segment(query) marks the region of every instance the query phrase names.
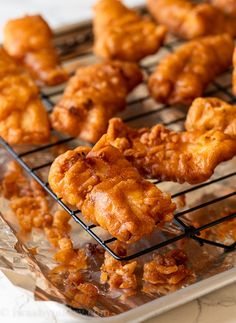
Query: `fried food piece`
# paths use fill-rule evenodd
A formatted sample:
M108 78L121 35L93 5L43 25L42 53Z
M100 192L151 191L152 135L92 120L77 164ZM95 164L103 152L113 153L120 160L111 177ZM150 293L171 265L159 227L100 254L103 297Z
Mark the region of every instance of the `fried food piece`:
M78 136L80 139L94 143L105 133L109 119L116 113L124 109L126 105L126 97L131 90L142 81L142 74L137 65L133 63L128 63L116 61L112 61L93 65L88 67L82 67L78 69L75 76L71 78L66 88L62 98L55 107L51 116L52 125L57 130L72 136Z
M44 232L47 238L48 239L52 246L57 247L59 246L59 241L64 238L68 238L68 233L70 232L71 228L70 224L68 222L70 221L71 217L69 213L63 210L58 209L55 213L54 212L52 224L49 226L45 226L44 228Z
M137 261L123 262L119 261L115 259L106 251L104 257L104 262L100 269L101 273L100 280L102 284L109 284L110 289L128 289L135 290L137 287L137 281L135 272L137 265ZM112 248L114 252L120 256L126 256L126 248L119 243L121 242L115 242Z
M87 257L85 252L83 249L79 249L75 250L73 247L73 243L69 237L64 237L58 241L59 251L54 255L54 259L59 263L68 265L76 267L78 269L86 269L87 267Z
M7 54L1 47L0 49L0 134L9 144L20 144L25 143L36 144L40 144L48 141L50 136L50 130L47 112L46 111L39 97L39 93L37 87L31 79Z
M10 205L18 220L21 230L27 232L31 232L33 227L39 228L43 228L46 226L50 225L52 221L52 217L49 213L48 201L44 198L39 196L37 197L25 197L15 198L11 200Z
M110 121L108 131L104 137L104 141L119 149L122 154L139 170L140 174L148 178L159 179L165 181L176 181L180 183L187 182L191 184L200 183L207 180L213 173L216 166L223 161L231 159L236 153L236 141L221 131L213 129L205 132L198 131L186 132L175 132L168 129L162 125L158 124L151 128L134 129L130 128L123 123L121 119L116 118Z
M8 21L4 29L4 47L8 54L18 61L26 66L33 78L40 82L39 83L47 85L55 85L64 82L68 77L67 73L60 65L59 57L53 44L52 35L52 31L44 19L39 15L35 15L33 16L28 16Z
M211 0L209 1L213 4L212 5L218 8L222 11L229 15L231 15L236 16L236 1L234 0Z
M167 221L171 220L175 205L171 201L169 194L163 193L153 184L143 179L138 172L123 156L117 149L109 145L104 145L103 138L91 150L87 147L79 147L74 150L68 151L55 159L51 167L49 174L49 183L53 191L66 202L79 208L87 220L99 225L119 240L131 243L152 232L157 224L160 226Z
M33 227L40 228L47 227L51 225L53 220L52 216L49 212L49 208L48 201L42 188L38 183L33 180L28 179L23 173L22 168L15 162L11 162L8 164L8 168L3 178L1 183L1 187L2 195L10 201L10 206L12 210L15 214L18 220L21 230L25 232L31 232Z
M181 38L187 39L191 39L212 34L228 33L235 37L236 29L236 22L234 18L226 15L220 10L210 4L204 3L194 4L186 0L147 0L149 11L157 21L157 22L166 26L170 32Z
M87 307L93 307L96 303L98 295L98 291L97 287L90 283L86 283L82 274L81 271L87 269L88 266L87 261L87 256L84 249L74 249L72 241L69 237L65 237L58 240L59 251L54 254L54 258L60 265L51 270L49 274L49 277L52 283L62 290L72 306L78 306L78 304Z
M163 26L158 26L148 18L143 18L135 11L127 8L120 0L99 0L94 8L95 12L94 25L95 43L94 48L95 54L102 57L112 59L117 59L127 61L138 61L147 56L156 53L157 51L163 43L166 33L166 28Z
M148 83L149 90L154 99L163 103L174 104L189 104L197 97L201 96L209 83L219 74L226 70L231 64L234 46L233 40L228 34L222 34L224 35L210 36L189 42L181 46L173 53L168 55L160 62L155 71L150 77Z
M233 59L233 75L232 84L233 86L232 91L235 96L236 94L236 47L234 48Z
M182 286L186 283L195 281L195 275L191 270L187 268L187 256L183 250L175 249L163 255L159 254L155 254L152 261L148 262L144 266L143 280L149 284L144 284L143 291L150 294L158 293L159 294L165 294L169 291L176 290Z
M56 267L50 271L49 276L50 281L61 291L63 292L69 302L71 306L77 307L80 306L88 308L92 308L96 304L99 293L97 287L91 283L84 282L84 277L80 270L73 266L64 264Z
M212 129L221 131L235 139L236 139L236 106L231 105L217 98L196 98L193 102L188 112L185 125L187 131L193 131L197 130L202 131L207 131Z

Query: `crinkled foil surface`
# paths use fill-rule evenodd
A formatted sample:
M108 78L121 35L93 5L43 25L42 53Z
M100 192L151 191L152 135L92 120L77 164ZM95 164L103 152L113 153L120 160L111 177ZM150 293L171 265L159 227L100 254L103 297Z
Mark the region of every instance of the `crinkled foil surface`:
M35 298L42 300L52 300L67 304L67 301L62 292L52 285L48 279L48 271L56 265L51 256L56 252L49 244L41 230L35 228L30 236L21 236L16 218L9 206L9 201L0 196L0 268L5 268L24 274L26 279L20 285L28 289L27 276L32 275L35 280ZM89 267L86 273L86 280L94 283L99 287L100 293L96 307L91 310L87 310L86 313L93 316L106 316L118 314L141 305L160 296L151 296L141 292L142 278L142 265L152 258L152 252L139 258L138 273L139 286L137 294L124 300L120 298L121 293L117 291L110 291L107 287L100 284L99 279L100 274L99 269L103 260L96 253L89 257ZM196 274L196 281L200 281L236 266L236 251L225 253L223 249L207 245L201 246L195 241L187 239L161 249L161 252L181 246L187 253L189 260L188 264ZM121 115L131 127L150 126L159 122L169 123L175 120L180 119L186 115L186 110L182 107L172 107L162 111L158 111L161 106L149 98L140 102L131 104ZM180 210L198 205L229 193L235 191L236 183L235 175L191 192L185 195L186 205ZM228 208L236 210L236 200L234 196L186 215L184 221L190 223L195 222L203 224L213 220ZM181 232L179 227L174 223L167 226L163 232L156 231L152 236L131 247L131 252L138 251L166 238L175 236ZM89 243L95 244L94 240L77 224L71 219L72 230L71 234L75 247L83 247ZM85 55L79 58L69 57L63 61L70 71L80 64L90 64L94 62L93 55ZM234 159L218 166L211 180L235 171L236 157ZM164 182L157 185L162 190L168 191L173 194L187 189L191 185ZM42 164L53 158L53 154L50 150L45 153L37 153L26 161L31 165ZM0 176L3 177L6 165L11 160L9 154L1 147L0 152ZM130 97L128 101L132 102L147 95L146 87L143 83ZM213 94L227 101L231 100L224 91L217 91L212 83L205 94L209 96ZM157 55L144 60L143 66L153 64L166 54L166 49L162 48ZM231 71L229 71L218 78L218 82L224 87L228 86L231 82ZM68 35L56 39L63 55L63 43L67 42L67 50L71 49ZM214 240L226 243L232 243L231 231L223 237L214 236ZM183 121L170 123L171 129L178 130L183 129ZM100 236L104 237L104 231L96 227L95 232ZM50 99L55 102L59 99L60 94L51 95ZM28 251L37 246L37 254L33 255ZM27 151L30 147L19 147L17 151ZM145 113L143 118L133 118L135 115ZM40 176L47 178L48 168ZM75 147L79 142L72 142L70 146ZM48 94L53 93L52 89L45 89ZM53 200L50 207L55 208ZM168 42L174 41L169 37ZM168 303L168 295L165 295L166 299ZM70 37L75 37L72 32ZM179 44L175 43L174 48Z

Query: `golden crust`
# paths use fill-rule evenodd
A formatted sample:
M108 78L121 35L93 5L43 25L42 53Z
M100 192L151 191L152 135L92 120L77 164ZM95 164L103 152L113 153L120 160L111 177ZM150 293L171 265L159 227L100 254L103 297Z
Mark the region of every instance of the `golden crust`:
M137 287L137 280L135 271L137 266L137 261L123 262L115 259L106 251L104 257L104 262L100 268L101 272L100 280L102 284L108 284L111 289L118 289L116 288L124 289L128 289L135 290ZM112 247L113 251L120 256L126 256L126 248L120 244L117 240Z
M94 27L95 41L94 50L97 55L105 58L122 60L127 61L138 61L148 55L154 54L159 49L163 42L166 34L166 28L163 26L158 26L149 19L147 18L143 18L133 10L129 9L119 0L100 0L94 7L95 14L94 23Z
M152 294L156 293L163 294L163 290L166 291L180 288L183 284L189 281L192 282L195 280L195 276L193 272L189 269L188 269L186 264L187 260L187 256L183 250L175 249L163 255L159 254L154 255L153 260L145 264L144 267L143 279L147 284L144 285L143 291Z
M25 143L38 144L48 142L50 135L50 130L48 116L46 111L39 97L38 89L29 76L23 71L17 65L7 54L3 49L0 49L0 134L9 144L20 144Z
M148 83L149 90L154 99L164 103L173 104L181 103L184 104L189 104L197 97L201 96L209 83L211 81L220 73L227 69L231 64L234 45L233 40L228 34L223 34L224 35L210 36L189 42L181 46L173 53L168 55L160 62L155 71L150 77Z
M53 44L52 37L52 33L46 21L39 15L29 16L8 21L4 29L4 47L9 55L23 63L27 67L33 78L46 85L55 85L64 82L68 77L67 73L60 65L59 58Z
M231 15L236 16L236 1L234 0L210 0L211 4L216 7L218 8L227 14Z
M161 192L156 186L143 179L138 172L123 156L117 149L109 145L105 145L102 138L90 152L88 147L79 147L72 151L68 151L56 159L51 167L49 175L49 182L52 189L56 194L66 202L76 206L80 209L87 220L99 225L121 241L125 241L130 243L138 240L143 236L152 232L154 228L157 224L162 225L164 222L172 219L172 213L176 206L171 202L170 195Z
M55 107L51 116L52 125L57 130L73 136L78 136L80 139L94 143L105 133L109 119L116 113L124 109L126 104L126 96L132 89L142 81L142 74L137 65L133 63L128 63L116 61L109 61L87 67L82 67L78 69L75 76L71 78L66 88L62 98Z
M188 112L186 121L185 126L187 131L193 131L197 130L202 131L207 131L212 129L221 131L230 136L231 137L236 139L236 106L231 105L217 98L197 98L192 104Z
M236 153L236 142L229 136L218 130L213 129L205 132L200 131L184 132L175 132L170 130L159 124L150 129L146 128L136 130L128 127L123 123L121 119L112 119L109 124L108 132L105 136L105 142L110 144L119 149L128 160L138 169L141 174L149 178L171 181L176 181L181 183L186 182L193 184L199 183L208 179L213 173L216 166L223 161L231 159Z
M222 11L208 3L194 4L186 0L147 0L149 10L156 20L167 27L169 31L178 36L185 39L191 39L207 35L214 34L228 33L235 37L236 20L232 17L226 16Z
M232 86L232 90L234 95L236 95L236 47L234 48L233 59L233 73Z

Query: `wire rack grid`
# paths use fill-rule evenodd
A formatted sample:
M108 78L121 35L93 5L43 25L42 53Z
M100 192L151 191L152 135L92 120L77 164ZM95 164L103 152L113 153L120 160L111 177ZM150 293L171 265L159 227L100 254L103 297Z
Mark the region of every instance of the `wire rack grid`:
M185 238L196 240L200 244L207 244L222 248L226 251L230 251L236 248L236 242L227 244L200 237L200 232L229 220L236 218L236 208L226 215L197 227L184 221L184 217L192 212L201 211L206 209L210 206L217 207L218 203L229 199L235 197L236 193L233 189L225 194L221 194L192 207L188 207L174 215L174 221L180 230L180 233L175 236L141 249L137 252L121 257L114 252L110 244L117 239L113 237L104 240L93 230L97 227L93 224L87 224L81 218L81 214L80 210L74 210L64 203L50 188L47 181L43 180L37 172L43 169L48 169L53 161L45 162L41 164L31 165L26 160L29 156L33 156L37 153L43 153L49 149L66 143L70 143L75 139L71 137L65 137L47 145L35 147L19 153L15 147L12 147L0 137L0 143L23 168L31 176L36 180L59 205L69 213L78 224L85 230L107 251L117 260L130 260L178 241ZM126 112L121 115L124 121L131 125L140 126L148 126L160 122L173 129L182 129L186 114L186 109L183 107L172 107L154 102L148 94L144 82L139 88L139 94L128 99ZM64 65L73 73L77 63L84 64L89 64L95 61L92 51L92 44L93 38L91 24L85 23L66 29L55 34L55 43L60 53ZM179 190L171 192L173 199L183 196L193 192L196 194L202 190L210 187L225 180L232 181L236 179L236 171L232 168L227 172L223 171L204 183L193 186L178 186ZM212 83L206 92L206 96L217 96L222 98L231 103L235 103L235 99L231 92L231 76L232 70L229 69ZM157 55L154 55L142 61L141 66L146 76L150 74L163 56L172 51L177 47L181 45L181 41L169 35L167 40ZM41 97L46 106L49 113L63 92L63 86L41 89ZM155 184L161 184L160 181L154 181ZM141 12L145 13L144 7Z

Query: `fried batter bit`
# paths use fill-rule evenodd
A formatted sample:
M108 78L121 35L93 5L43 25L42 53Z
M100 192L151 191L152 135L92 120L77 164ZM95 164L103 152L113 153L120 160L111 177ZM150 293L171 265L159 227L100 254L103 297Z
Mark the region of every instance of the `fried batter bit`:
M147 56L156 53L162 44L166 34L166 28L163 26L158 26L148 18L143 18L135 11L127 8L120 0L99 0L94 8L95 12L94 25L95 43L94 48L95 54L102 57L112 59L117 59L127 61L138 61Z
M207 131L212 129L221 131L233 138L236 139L236 106L231 105L218 98L196 98L193 102L188 112L185 125L187 131Z
M75 76L71 78L66 88L62 98L55 107L51 116L52 125L57 130L70 135L79 137L80 139L94 143L105 133L109 119L116 113L124 109L126 105L126 97L131 90L142 81L142 73L136 64L116 61L109 61L86 67L82 67L78 69Z
M110 143L115 147L138 169L140 174L148 178L159 179L165 181L175 181L180 183L187 182L191 184L200 183L207 180L213 173L216 166L222 162L231 159L236 153L236 141L221 131L213 129L205 132L200 131L184 132L175 132L168 129L160 124L156 125L150 129L144 128L138 130L130 128L123 123L121 119L116 118L110 120L108 131L104 138L104 144Z
M236 16L236 0L210 0L211 3L216 7L217 7L221 10L227 14L231 15Z
M187 0L147 0L148 7L150 12L157 21L157 22L166 26L170 32L181 38L187 39L191 39L202 36L213 34L228 33L235 37L236 32L236 23L235 18L227 15L219 9L210 4L206 3L194 4Z
M163 193L153 184L143 179L138 172L123 156L117 149L109 145L105 145L102 137L100 141L91 150L87 147L79 147L74 150L68 151L57 158L52 165L49 174L49 183L53 191L66 202L79 208L87 220L99 225L119 240L131 243L152 232L157 224L160 226L166 222L171 220L175 205L171 200L169 194Z
M28 16L8 21L4 29L4 40L3 45L8 54L18 61L26 66L33 78L41 83L49 86L59 84L65 81L68 77L67 73L60 65L59 57L53 44L52 35L52 31L44 19L40 15Z
M145 264L144 267L143 279L145 282L143 290L145 293L152 294L166 294L167 292L176 290L180 288L184 283L191 282L195 282L195 275L187 266L187 256L184 251L179 249L175 249L163 255L157 254L153 256L153 260Z
M104 257L104 262L101 267L101 273L100 280L102 284L109 284L110 289L129 289L134 292L137 287L137 280L135 271L137 266L137 261L123 262L115 259L106 251ZM118 240L113 244L112 248L115 253L120 256L126 256L127 252L126 248Z
M24 72L8 55L1 47L0 50L0 134L9 144L21 144L23 143L38 144L44 143L48 141L50 137L50 130L48 116L46 111L39 97L39 93L38 89L29 75Z
M235 96L236 94L236 47L234 48L233 59L233 72L232 87L232 91Z
M231 65L234 46L233 39L227 34L206 37L191 41L181 46L173 53L165 57L158 65L155 72L150 76L148 84L150 92L154 99L163 103L174 104L189 104L197 97L201 96L209 83L219 74L226 70Z

